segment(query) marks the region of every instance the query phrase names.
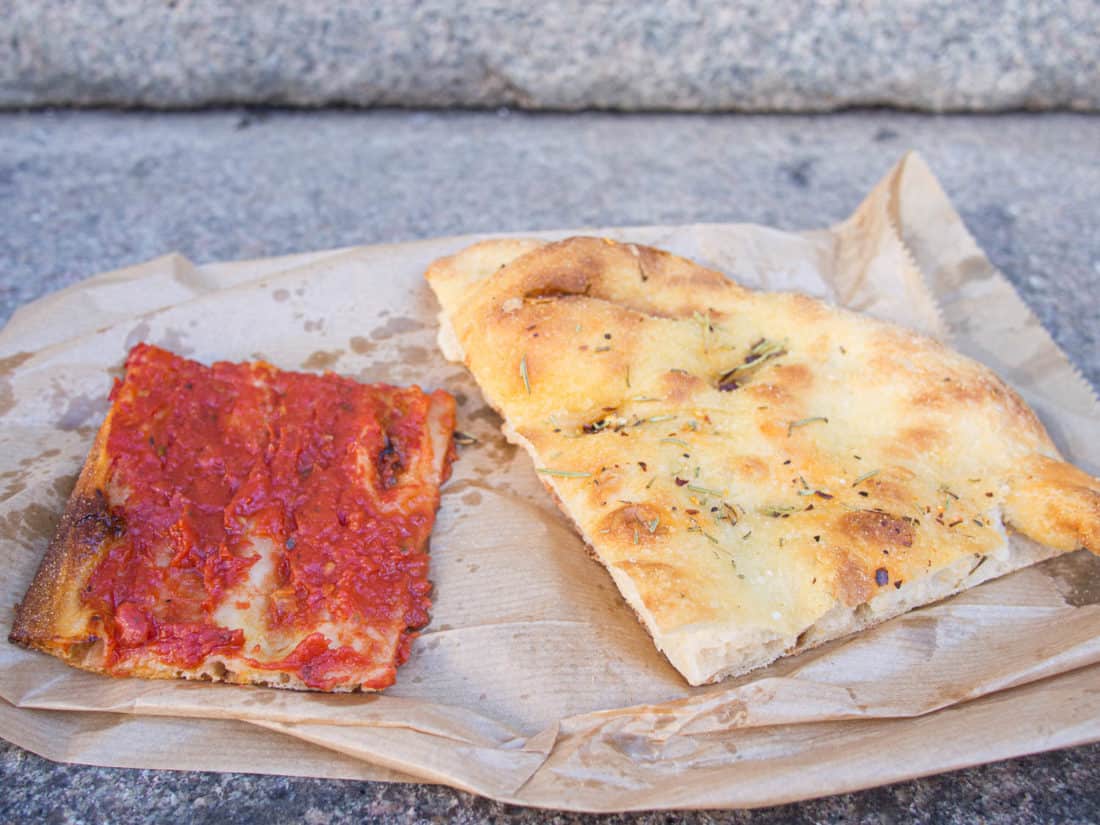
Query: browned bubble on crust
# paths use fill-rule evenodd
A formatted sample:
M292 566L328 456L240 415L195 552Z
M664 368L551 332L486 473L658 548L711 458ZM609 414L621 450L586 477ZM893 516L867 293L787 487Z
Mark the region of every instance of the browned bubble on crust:
M302 362L301 367L308 370L326 370L331 368L340 358L344 353L343 348L329 351L319 350L313 352L306 360Z
M600 534L625 545L645 545L656 544L668 535L667 515L664 508L648 503L626 504L607 514L599 526Z
M884 544L903 547L912 547L915 530L910 520L883 512L868 510L858 510L844 513L839 520L838 528L842 534L853 539L875 544Z
M835 594L845 605L850 607L862 604L869 600L873 591L873 583L871 577L861 566L846 555L843 560L837 567L835 581Z

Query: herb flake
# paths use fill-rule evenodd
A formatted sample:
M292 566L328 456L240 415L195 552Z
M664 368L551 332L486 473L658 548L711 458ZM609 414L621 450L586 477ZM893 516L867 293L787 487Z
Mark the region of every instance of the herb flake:
M875 469L864 473L859 476L853 481L851 486L854 487L878 474L881 470Z
M519 370L527 394L531 394L531 390L528 371L527 358L526 354L524 354L521 359Z
M588 478L592 475L590 472L562 470L550 468L536 468L536 472L545 475L564 478L573 478L577 479L584 478Z
M790 437L794 429L802 427L812 423L819 422L828 423L828 418L823 416L813 416L794 421L788 422L787 433L788 437Z
M685 488L691 491L705 495L708 495L716 497L721 497L722 494L718 491L698 485L692 484L688 484Z

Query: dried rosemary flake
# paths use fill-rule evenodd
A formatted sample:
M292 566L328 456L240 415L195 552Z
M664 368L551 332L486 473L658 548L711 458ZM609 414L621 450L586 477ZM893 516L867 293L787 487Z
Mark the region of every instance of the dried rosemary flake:
M455 430L453 434L453 439L455 443L463 446L467 446L479 443L479 441L476 437L461 431Z
M854 487L878 474L881 470L875 469L864 473L859 476L853 481L851 486Z
M705 487L688 483L685 488L691 491L705 495L709 495L717 497L721 496L721 492Z
M714 545L719 545L720 543L716 538L700 528L697 530L705 537Z
M528 371L527 358L526 354L524 354L521 359L520 366L520 374L527 393L530 394L531 390Z
M690 446L686 442L680 439L668 437L669 438L663 438L659 440L659 443L670 443L686 447Z
M828 423L828 418L821 416L813 416L788 423L787 432L788 437L790 437L794 429L802 427L812 423L819 422Z
M549 468L536 468L536 472L546 475L565 478L588 478L592 476L591 472L561 470Z
M787 354L784 344L762 339L753 345L742 363L735 366L720 376L717 383L720 388L736 389L736 384L733 379L742 373L756 370L765 363L775 358Z
M654 518L651 522L645 522L645 525L648 530L650 534L655 534L660 522L659 516Z
M759 509L759 512L770 517L777 518L798 511L799 508L791 506L767 506Z
M677 417L671 414L662 415L652 416L644 420L649 423L654 423L666 421L675 419Z

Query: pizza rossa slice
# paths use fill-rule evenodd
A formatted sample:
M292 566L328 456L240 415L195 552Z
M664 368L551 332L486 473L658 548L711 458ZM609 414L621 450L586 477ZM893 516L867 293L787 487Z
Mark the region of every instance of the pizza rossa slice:
M118 676L199 679L328 691L377 690L391 684L431 606L427 548L439 497L453 457L454 400L445 392L358 383L342 376L284 372L262 362L201 364L152 346L137 345L127 359L125 377L112 391L112 404L78 480L55 537L17 613L10 640L48 652L77 667Z
M798 294L751 292L720 274L654 248L581 237L550 244L515 239L480 243L432 265L426 275L442 306L440 342L446 357L466 363L490 404L503 416L506 436L529 450L539 474L673 665L694 685L714 681L839 637L1060 552L1084 547L1100 552L1100 482L1063 461L1033 412L994 373L933 340ZM1009 528L1037 542L1007 542Z

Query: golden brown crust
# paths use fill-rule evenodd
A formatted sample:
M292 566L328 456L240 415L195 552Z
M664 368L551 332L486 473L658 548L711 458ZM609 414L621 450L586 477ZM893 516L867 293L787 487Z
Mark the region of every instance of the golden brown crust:
M106 443L111 417L109 412L97 435L61 517L57 531L22 601L17 607L14 625L9 637L10 641L50 653L78 666L82 665L95 639L94 634L87 632L89 617L79 603L78 594L90 572L110 547L110 538L117 536L120 526L109 512L104 491L107 472Z
M1006 521L1024 533L1050 546L1066 551L1084 548L1100 556L1100 482L1074 466L1045 456L1034 455L1021 462L1009 478L1005 509Z
M426 275L443 305L441 341L448 356L466 362L490 403L506 418L506 432L529 450L548 485L670 659L694 683L763 663L810 638L816 644L903 609L919 605L1040 558L1006 548L1001 509L1023 533L1058 550L1096 542L1096 481L1042 469L1065 466L1036 417L1012 390L986 368L912 332L793 294L752 292L707 269L657 250L595 238L575 238L552 244L510 241L508 247L483 244L433 264ZM1035 500L1039 489L1055 501L1040 519L1015 499ZM835 610L869 606L863 613L837 621Z

